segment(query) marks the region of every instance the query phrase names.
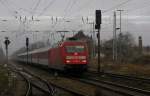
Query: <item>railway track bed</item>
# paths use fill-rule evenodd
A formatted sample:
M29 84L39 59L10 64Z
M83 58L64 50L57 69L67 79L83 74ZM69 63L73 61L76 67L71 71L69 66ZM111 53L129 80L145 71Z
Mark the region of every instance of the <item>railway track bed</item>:
M39 70L39 69L28 66L28 68L26 65L26 69L29 71L33 70L32 71L33 73L37 75L42 77L43 78L51 84L56 86L61 89L61 88L65 90L70 90L71 92L80 94L82 96L98 96L101 94L104 94L100 96L148 96L149 92L143 91L139 90L141 91L134 89L136 88L127 88L127 86L125 87L126 86L121 87L121 85L116 86L116 85L104 82L101 82L97 80L96 82L96 80L92 80L87 78L83 79L75 78L75 79L71 77L57 76L59 77L52 76L53 74L46 71ZM97 95L98 93L99 95Z
M15 75L16 73L17 79L18 77L23 79L21 81L22 84L24 81L24 85L23 83L22 86L23 88L20 89L24 90L18 94L24 94L24 96L31 96L35 95L32 93L37 93L41 94L40 93L47 96L52 96L53 92L52 88L54 87L48 84L48 83L43 80L40 80L40 79L33 76L32 76L24 71L19 69L18 67L10 66L10 64L8 68L10 69L11 73L12 71ZM35 91L32 90L34 89ZM16 95L19 96L21 95Z
M49 73L46 71L40 70L36 68L34 68L30 66L22 66L23 70L25 70L33 75L43 79L50 84L50 85L55 86L56 92L56 94L62 94L60 93L67 94L69 93L70 94L65 96L94 96L94 93L95 87L91 86L88 85L90 84L85 84L78 81L77 83L77 81L68 79L60 76L56 77L51 73ZM86 89L90 89L90 93L89 90ZM58 96L60 95L55 95Z
M150 91L150 79L146 78L136 77L125 75L116 74L110 73L102 73L102 74L95 72L89 72L84 76L89 77L95 79L103 80L104 81L113 82L124 85L137 88L144 90L146 90Z

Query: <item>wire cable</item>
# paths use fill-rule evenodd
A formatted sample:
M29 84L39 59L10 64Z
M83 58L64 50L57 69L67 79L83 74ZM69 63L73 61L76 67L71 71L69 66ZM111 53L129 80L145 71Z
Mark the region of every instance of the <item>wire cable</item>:
M41 0L38 0L35 6L32 11L33 12L32 15L34 15L34 14L41 2Z
M130 14L130 12L134 12L145 8L149 8L150 6L149 7L150 3L147 3L147 6L146 6L139 8L139 7L134 9L128 10L127 10Z
M53 5L56 1L57 0L51 0L45 8L43 8L42 12L38 15L40 16L44 14L44 12L46 12L49 7Z
M8 6L11 7L8 5L12 5L14 7L10 9L16 8L14 9L18 9L17 12L20 13L22 13L20 11L26 12L27 13L32 14L32 10L30 7L31 10L30 10L20 7L11 0L9 0L9 3L8 0L4 0L7 1Z
M88 0L89 1L85 2L82 6L78 7L79 8L75 11L78 12L88 7L90 5L88 4L92 4L90 3L94 1Z
M77 0L73 0L72 4L71 4L69 9L68 7L69 10L65 13L64 17L66 17L72 9L73 7L77 2Z
M71 0L69 0L66 7L65 7L64 11L64 15L65 15L68 9L70 4L71 4Z
M130 2L131 1L133 0L128 0L126 1L125 1L119 4L108 9L102 12L103 13L105 13L116 9L117 8L122 6Z
M7 8L7 10L11 13L12 17L13 15L16 19L17 15L18 14L19 14L16 10L12 10L12 8L9 8L8 4L6 3L2 0L0 0L1 4L5 7Z

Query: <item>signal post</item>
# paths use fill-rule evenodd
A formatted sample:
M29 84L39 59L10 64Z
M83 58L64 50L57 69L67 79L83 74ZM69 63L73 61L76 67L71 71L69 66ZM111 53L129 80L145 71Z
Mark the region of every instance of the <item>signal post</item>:
M101 61L100 56L100 36L101 22L101 10L96 10L96 17L95 18L96 22L95 29L99 30L98 31L97 35L98 43L98 49L97 47L98 51L98 68L97 66L98 69L97 70L100 74L101 70L101 66L100 61Z
M9 39L7 38L9 37L5 37L5 41L4 41L6 53L6 65L5 63L4 67L7 67L8 73L8 85L10 88L12 80L10 71L8 67L8 45L11 43Z
M5 37L5 41L4 41L6 53L6 67L8 63L8 45L11 43L9 39L7 38L9 37Z
M26 63L28 64L28 60L29 62L28 57L29 53L28 55L29 51L29 39L30 38L26 37L26 47L27 55L27 59Z

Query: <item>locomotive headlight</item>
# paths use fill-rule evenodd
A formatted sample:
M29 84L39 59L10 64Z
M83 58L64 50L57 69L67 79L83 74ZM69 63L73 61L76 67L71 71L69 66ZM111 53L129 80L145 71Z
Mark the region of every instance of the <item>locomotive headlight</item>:
M87 61L86 60L82 60L82 62L86 63Z
M70 63L71 61L70 60L66 60L66 63Z

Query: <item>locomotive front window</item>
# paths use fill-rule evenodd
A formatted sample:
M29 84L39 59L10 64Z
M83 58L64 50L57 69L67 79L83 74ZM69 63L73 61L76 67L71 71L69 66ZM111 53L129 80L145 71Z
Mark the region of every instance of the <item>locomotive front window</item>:
M83 52L85 48L83 47L85 46L66 46L66 51L69 53L79 52Z

